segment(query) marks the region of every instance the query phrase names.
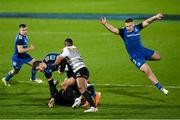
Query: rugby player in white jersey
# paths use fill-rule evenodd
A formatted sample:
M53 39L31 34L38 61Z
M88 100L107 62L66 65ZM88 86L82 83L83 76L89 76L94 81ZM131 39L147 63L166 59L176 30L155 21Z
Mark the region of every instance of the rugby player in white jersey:
M74 78L75 76L77 86L80 93L83 95L76 99L74 105L71 107L77 107L79 106L81 102L80 103L82 96L83 96L89 103L91 107L83 112L96 112L99 110L96 107L94 102L90 94L87 90L87 82L86 84L88 77L89 79L89 72L84 62L83 63L83 59L80 54L77 48L78 47L73 46L73 40L71 38L68 38L64 41L64 45L63 52L57 57L54 65L58 65L63 59L66 59L68 64L69 64L72 69L74 73Z

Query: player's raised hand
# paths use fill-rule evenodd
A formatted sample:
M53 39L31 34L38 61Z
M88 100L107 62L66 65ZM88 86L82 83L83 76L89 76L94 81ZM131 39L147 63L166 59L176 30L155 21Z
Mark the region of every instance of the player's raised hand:
M30 51L34 50L34 45L31 44L29 48Z
M104 25L107 23L106 17L101 17L100 23Z
M164 17L162 13L158 13L156 16L157 19L162 19Z

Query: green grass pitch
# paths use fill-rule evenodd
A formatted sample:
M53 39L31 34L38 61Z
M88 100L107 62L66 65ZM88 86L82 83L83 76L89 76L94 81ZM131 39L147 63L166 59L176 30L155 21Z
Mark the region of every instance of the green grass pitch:
M41 72L37 75L44 80L44 84L36 84L29 81L31 68L27 65L24 65L19 74L12 78L12 87L5 87L0 81L0 119L9 119L13 118L20 119L73 119L117 119L121 118L140 119L152 119L175 118L180 119L179 110L180 112L180 71L179 73L180 66L179 62L180 44L179 40L180 22L178 21L157 21L145 29L141 32L143 45L147 47L156 50L161 54L162 60L157 62L148 62L152 69L159 79L161 83L169 90L169 95L165 96L155 88L147 78L133 65L129 59L122 40L119 36L116 36L106 30L99 22L99 20L93 20L41 19L30 19L0 18L0 78L4 77L11 68L11 58L13 51L14 38L18 31L17 26L21 23L26 23L29 28L29 36L30 44L35 44L35 50L29 53L35 58L39 60L43 58L48 52L60 52L63 47L63 42L65 38L70 37L74 40L75 44L80 50L85 62L90 70L90 81L95 84L96 91L101 91L102 95L98 113L84 113L82 108L74 110L70 107L56 106L52 109L47 108L47 102L50 96L47 81ZM0 12L40 12L44 13L48 12L61 13L141 13L148 13L152 14L160 11L164 13L173 14L179 14L178 1L174 0L170 2L167 0L162 1L158 0L147 1L143 0L135 0L127 2L126 0L121 0L118 2L115 0L107 0L106 2L102 0L94 1L84 0L77 0L77 3L72 1L66 1L58 2L58 0L49 0L40 3L34 0L25 2L25 8L19 7L18 6L17 2L22 2L22 0L11 1L9 0L0 0ZM117 27L123 27L123 21L115 20L110 20L108 21ZM135 9L132 7L126 8L132 1L136 5L142 4L145 6ZM57 73L54 73L54 78L60 81L62 81L66 76L61 76ZM151 9L152 6L157 6L154 10ZM36 3L37 8L32 7ZM51 5L55 6L52 9ZM107 86L104 84L111 84Z

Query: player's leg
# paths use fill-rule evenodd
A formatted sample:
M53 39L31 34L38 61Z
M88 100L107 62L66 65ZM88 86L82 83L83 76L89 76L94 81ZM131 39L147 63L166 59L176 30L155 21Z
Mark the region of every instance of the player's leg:
M30 79L33 80L37 79L36 78L36 70L32 68L31 77ZM29 62L27 63L31 66L33 66L33 64L35 61L35 59L33 59Z
M84 78L80 77L75 80L77 80L77 84L79 91L88 102L90 104L90 108L89 109L84 111L85 112L97 112L98 109L97 109L95 104L90 94L87 90L87 85L86 81L88 81Z
M12 63L13 69L9 71L7 75L5 76L7 77L2 78L2 82L3 81L5 86L10 86L10 79L19 72L23 64L23 61L21 59L13 58L12 59Z
M75 99L74 104L73 103L72 108L78 108L81 103L82 96L85 91L86 91L86 87L84 83L85 82L84 78L79 77L76 79L77 87L81 95L80 97Z
M98 106L100 100L101 94L101 92L96 92L94 88L93 84L91 84L88 80L87 83L87 90L94 99L96 107ZM82 106L85 110L86 109L90 108L89 104L86 100Z
M93 98L94 98L96 107L98 106L100 100L101 94L101 92L96 92L94 88L93 84L91 84L88 80L87 89L88 91Z
M78 77L76 80L78 89L79 89L79 91L85 98L89 103L91 107L92 106L95 107L95 104L90 94L87 90L87 81L86 83L87 80L86 79L82 77Z
M19 69L20 70L11 69L13 70L9 71L7 75L5 76L7 77L2 78L2 82L3 81L5 86L10 86L10 79L21 70Z
M144 63L140 68L141 71L145 73L145 75L149 78L147 79L151 80L154 85L166 95L168 94L168 91L164 88L162 86L158 80L157 78L152 71L150 67L147 63Z
M150 60L154 60L157 61L161 59L160 54L156 51L155 50L153 54L150 58Z
M36 76L37 70L33 68L32 67L31 76L30 80L38 83L42 83L42 80L37 78ZM26 61L27 61L27 64L31 66L33 66L33 64L36 60L30 56L29 56Z
M61 83L61 87L64 91L68 88L67 87L75 85L75 78L73 77L69 77L71 78L67 78Z
M157 84L159 81L157 79L157 77L156 77L147 63L144 63L140 68L141 71L145 73L149 80L150 79L151 80L153 84Z
M36 71L37 73L36 69L32 68L31 74L31 78L29 79L34 80L36 79ZM33 66L33 64L35 61L35 60L34 58L27 63L31 66Z
M143 54L144 58L142 56L142 58L146 60L150 60L157 61L161 59L160 54L156 51L146 48L143 50Z

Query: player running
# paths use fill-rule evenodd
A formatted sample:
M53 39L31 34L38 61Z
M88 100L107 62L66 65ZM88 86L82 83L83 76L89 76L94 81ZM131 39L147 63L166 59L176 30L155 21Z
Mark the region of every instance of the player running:
M21 68L24 63L29 65L32 66L35 60L35 59L30 56L27 52L34 50L34 46L32 44L28 49L28 37L27 39L28 27L24 24L20 24L19 27L19 32L16 37L15 40L14 50L14 54L12 58L12 63L13 69L7 73L6 77L2 78L2 80L5 86L10 86L10 78L11 78L20 71ZM32 69L32 75L30 79L30 80L38 83L42 83L42 80L36 78L36 70Z
M150 67L146 62L146 60L152 60L157 61L155 60L160 60L160 54L156 51L154 51L144 47L143 46L141 42L140 32L141 30L149 25L156 20L162 19L163 17L164 16L160 13L156 15L152 17L151 17L139 24L135 25L133 19L130 18L130 19L125 20L125 27L119 29L115 27L108 23L107 22L106 18L102 18L100 22L104 26L111 32L122 37L131 61L136 65L136 67L140 69L140 71L144 72L146 76L150 79L155 86L166 95L168 95L168 90L165 89L160 83L157 78L152 71Z

